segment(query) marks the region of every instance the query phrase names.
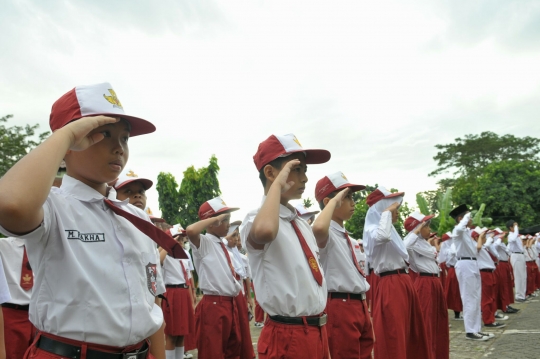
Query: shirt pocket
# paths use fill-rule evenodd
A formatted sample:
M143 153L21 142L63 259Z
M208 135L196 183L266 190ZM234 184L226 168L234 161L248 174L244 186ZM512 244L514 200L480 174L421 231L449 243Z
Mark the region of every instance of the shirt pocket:
M142 259L142 263L144 275L143 281L145 282L145 298L149 304L153 305L156 297L158 293L158 283L160 282L159 278L160 274L158 268L158 262L155 253L143 252L141 255Z

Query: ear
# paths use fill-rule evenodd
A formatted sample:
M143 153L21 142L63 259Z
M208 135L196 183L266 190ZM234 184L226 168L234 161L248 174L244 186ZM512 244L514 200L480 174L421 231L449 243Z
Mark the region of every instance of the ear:
M330 200L330 198L326 197L323 199L323 201L325 208L328 204Z
M269 182L273 183L279 172L276 173L276 171L274 167L270 165L266 165L263 170L263 172L267 180L267 182Z

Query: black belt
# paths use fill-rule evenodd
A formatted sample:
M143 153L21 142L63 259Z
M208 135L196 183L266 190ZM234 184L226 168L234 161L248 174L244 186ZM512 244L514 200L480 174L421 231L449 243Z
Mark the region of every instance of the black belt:
M379 274L380 277L389 276L387 275L402 274L408 274L408 270L406 269L398 269L396 270L388 271L380 273Z
M81 348L82 347L64 343L41 335L37 347L45 351L64 357L71 359L79 359L81 355ZM86 356L87 359L143 359L147 358L148 350L148 346L145 342L141 348L135 352L127 353L109 353L88 349Z
M461 260L475 260L476 262L477 258L475 257L459 257L456 259Z
M276 322L285 324L298 325L304 325L303 317L289 317L277 315L275 316L270 316L270 319ZM305 317L307 325L313 326L317 326L322 327L327 323L327 317L325 313L319 317Z
M166 288L182 288L186 289L190 287L189 286L185 284L177 284L171 285L173 284L168 284L167 283Z
M419 276L430 277L439 277L439 276L438 272L437 274L424 272L420 272L419 275Z
M499 262L508 263L508 260L504 261L506 260L499 260Z
M12 309L27 311L29 310L29 305L21 305L9 303L4 303L0 306Z
M494 269L480 269L481 272L488 272L493 273L494 271Z
M522 252L512 252L512 254L525 254Z
M366 297L365 293L354 294L354 293L333 292L332 292L329 292L328 295L330 298L337 299L343 299L358 300L362 301L366 299Z

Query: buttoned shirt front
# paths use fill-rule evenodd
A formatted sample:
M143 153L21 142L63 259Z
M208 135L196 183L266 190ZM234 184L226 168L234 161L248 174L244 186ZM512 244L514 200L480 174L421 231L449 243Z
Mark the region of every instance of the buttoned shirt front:
M232 248L228 246L228 242L225 238L221 238L225 246L229 253L229 255L233 264L235 272L239 275L241 279L246 279L247 275L243 261L240 255L241 255L237 248L236 247Z
M358 242L351 238L345 237L345 229L336 222L332 220L330 225L328 241L325 248L320 248L320 260L324 270L327 287L329 292L365 293L370 287L365 278L361 275L353 262L351 248L355 249L355 245L359 247ZM347 240L351 243L351 247L347 244Z
M408 252L410 261L409 264L411 269L418 273L424 273L439 274L440 269L437 264L437 253L436 248L432 246L422 237L412 232L411 232L403 239Z
M159 268L159 258L155 243L125 218L117 215L105 204L103 195L78 180L66 175L60 188L53 187L43 207L44 219L40 226L32 232L22 236L17 236L1 228L2 233L8 236L24 238L28 256L34 273L34 285L31 297L29 314L30 320L39 330L70 339L105 345L122 347L138 343L156 332L163 323L162 311L155 303L155 296L165 291ZM150 222L146 213L124 201L117 201L115 189L109 188L108 198L118 207Z
M190 266L191 259L176 259L169 255L168 254L163 262L163 274L165 286L166 285L187 284L188 279L189 281L190 276L191 264ZM187 275L187 278L185 278L183 268L182 270L182 265L183 265Z
M323 312L326 306L327 295L327 285L324 278L321 286L316 282L291 221L295 221L315 258L318 258L318 248L310 225L305 221L297 216L296 211L280 204L279 215L279 227L277 236L273 241L265 245L263 250L254 249L246 240L259 209L251 211L247 214L240 229L242 244L248 253L248 257L253 274L254 287L257 294L257 300L264 311L270 315L279 315L292 317L317 315ZM324 271L318 261L320 271Z
M488 252L486 247L484 245L478 253L477 260L479 270L480 269L495 269L495 264Z
M469 229L467 227L471 214L467 213L458 225L456 225L453 231L452 235L453 239L456 249L456 254L457 258L463 257L476 258L478 252L477 248L477 244L471 236Z
M24 240L20 238L9 237L7 238L0 238L0 256L4 265L4 270L11 297L10 303L21 305L29 305L32 291L33 289L25 290L20 286L24 248Z
M222 239L212 234L200 234L200 244L198 248L192 243L193 256L195 267L197 271L199 279L199 287L204 294L234 297L238 295L242 287L233 275L226 256L221 245Z

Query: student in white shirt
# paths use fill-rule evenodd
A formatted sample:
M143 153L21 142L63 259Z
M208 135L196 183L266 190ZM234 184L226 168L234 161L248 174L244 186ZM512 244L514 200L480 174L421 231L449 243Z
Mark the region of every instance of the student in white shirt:
M463 306L461 301L461 297L459 289L459 285L455 271L455 266L457 262L455 245L454 245L451 232L447 232L441 237L442 242L438 259L439 263L445 263L447 274L445 290L445 296L448 309L452 310L454 313L454 320L463 320L461 313L463 310Z
M160 260L163 267L163 274L166 291L162 305L164 320L166 325L164 330L166 341L166 359L183 359L185 353L184 336L195 334L195 319L190 277L191 259L176 259L171 256L164 250L160 248ZM178 241L182 241L182 237L186 232L179 223L170 228L170 233L173 238Z
M4 267L2 262L2 258L0 256L0 304L3 304L12 300L10 294L8 284L4 272ZM2 311L0 311L0 359L6 359L6 349L4 331L5 328L4 323L4 317Z
M428 343L430 347L430 352L431 358L444 359L449 359L449 348L448 311L443 287L439 277L440 268L437 263L437 251L433 243L435 237L430 237L431 232L430 227L430 221L435 216L431 215L426 216L418 212L414 212L404 221L404 227L409 233L404 239L404 243L407 249L409 256L409 264L410 268L414 269L418 276L414 282L414 286L418 294L418 299L424 321Z
M100 355L105 352L119 358L128 353L144 359L150 341L152 354L158 359L164 358L163 317L156 296L165 291L158 269L159 260L153 239L158 240L163 237L150 237L137 228L154 228L144 211L116 199L116 191L106 184L119 176L129 157L128 137L152 132L156 129L151 123L125 114L122 106L110 84L105 84L78 86L64 95L53 104L50 119L52 135L9 170L0 180L0 231L8 236L24 238L35 280L30 305L30 319L39 332L26 355L33 358L59 358L86 351L86 355ZM61 187L50 189L62 159L66 164L67 173L63 178Z
M238 309L242 306L243 296L239 296L242 288L239 275L235 271L231 256L222 240L227 235L230 225L230 213L239 209L228 207L219 196L203 203L199 209L198 214L201 220L187 227L186 231L192 247L194 262L199 278L199 287L204 295L202 299L196 308L196 318L198 358L205 359L236 357L243 359L250 359L253 352L251 341L245 333L243 318L248 314ZM201 233L206 229L206 234Z
M310 225L299 217L294 207L289 204L289 200L300 199L305 189L307 165L327 162L330 158L330 153L325 150L314 150L304 149L293 134L281 136L273 135L260 144L254 159L265 194L260 208L248 213L240 230L243 245L247 251L254 277L254 284L257 300L263 309L269 316L261 333L257 347L259 359L272 358L319 359L328 358L328 347L326 329L326 316L323 312L326 305L327 289L323 271L318 260L318 248Z
M363 237L366 254L371 258L374 271L380 277L374 297L372 313L375 338L375 357L387 359L409 359L430 358L430 352L417 293L409 276L407 263L410 259L405 245L393 225L397 221L399 208L403 200L404 192L390 193L385 187L379 187L366 198L369 209L367 213Z
M320 260L324 270L328 291L328 300L326 310L328 317L328 326L327 330L331 357L336 358L360 358L365 359L372 358L372 353L374 342L373 328L366 300L366 293L369 288L355 248L359 246L357 241L349 236L344 226L344 222L351 218L354 212L355 204L352 196L354 192L364 189L366 186L351 184L342 172L337 172L322 178L318 181L315 190L315 197L322 211L313 224L313 232L320 250Z
M515 302L522 302L526 301L526 295L527 273L524 255L524 248L521 240L519 236L519 230L518 223L512 220L507 222L507 227L509 231L507 248L510 250L511 254L510 259L514 276L515 298Z
M27 349L31 344L34 338L36 329L29 320L29 315L28 311L33 284L33 276L24 245L24 241L20 238L0 238L0 256L2 260L11 297L10 301L2 304L2 310L4 318L5 328L5 341L10 344L7 348L6 355L7 359L13 359L22 358Z
M125 170L113 184L117 192L117 199L122 200L129 199L129 203L140 209L145 210L147 201L146 191L152 187L153 183L151 180L144 178L139 178L137 174L130 169Z
M495 272L498 277L499 293L497 305L499 309L508 314L514 314L520 311L517 309L509 305L514 303L514 288L513 290L514 283L511 264L510 266L510 258L511 252L507 249L506 245L502 240L502 239L506 233L497 227L494 231L494 242L493 246L497 252L499 260L498 268Z
M457 262L455 268L460 290L463 307L463 313L466 338L470 340L484 341L490 339L490 336L481 332L481 278L477 260L478 253L482 246L486 232L482 233L479 241L475 242L470 234L469 228L472 224L471 215L466 205L461 205L450 211L450 216L455 220L457 224L454 228L452 235L456 251Z

